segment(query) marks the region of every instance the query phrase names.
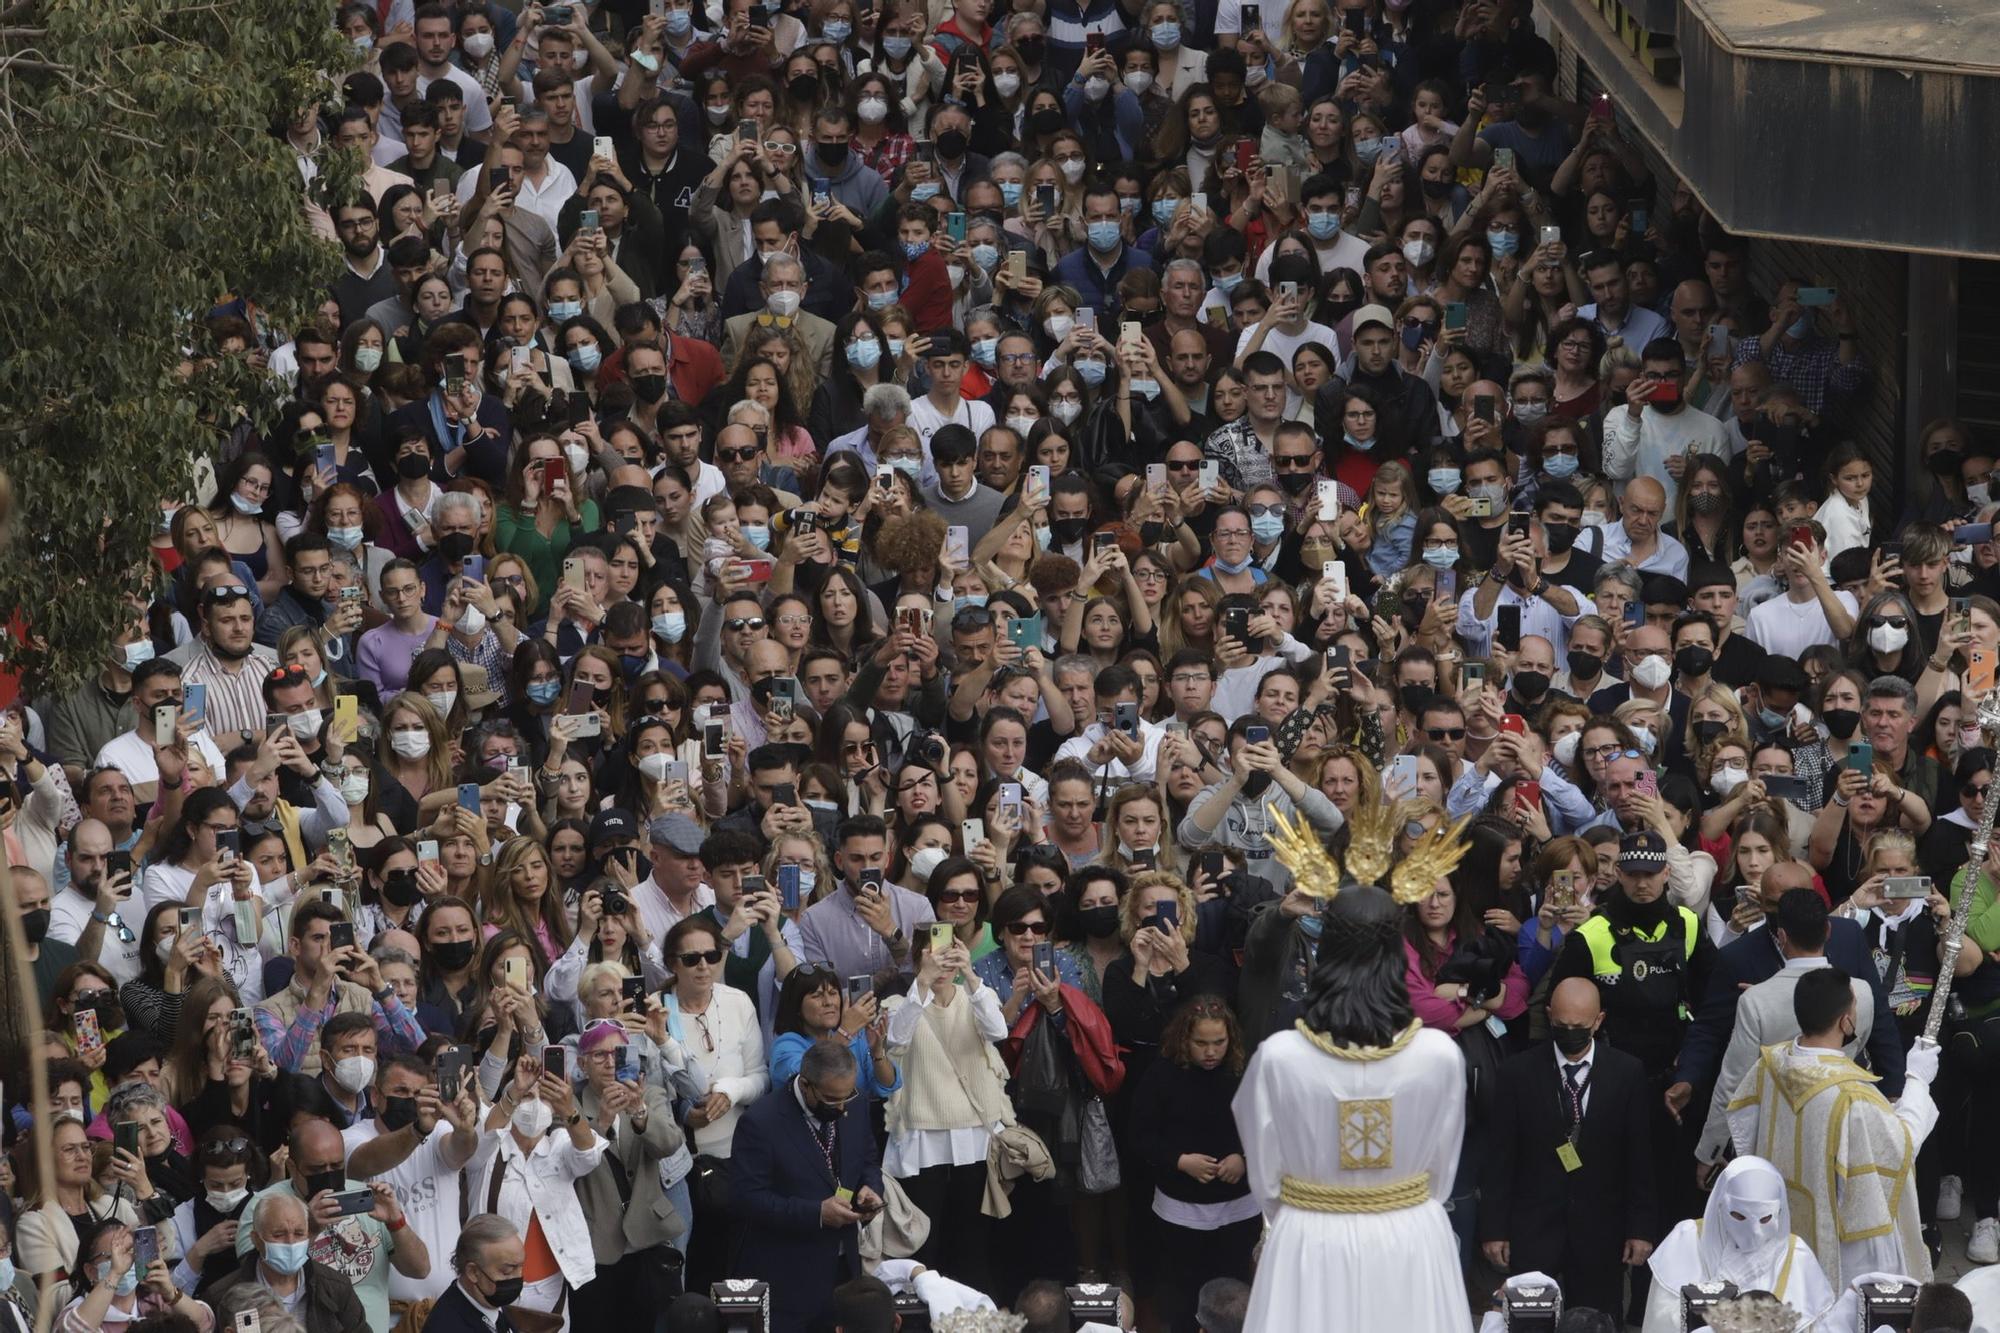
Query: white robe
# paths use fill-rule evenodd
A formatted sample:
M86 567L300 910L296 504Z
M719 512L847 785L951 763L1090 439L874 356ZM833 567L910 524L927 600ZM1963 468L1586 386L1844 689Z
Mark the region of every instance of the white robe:
M1333 1057L1295 1030L1274 1034L1254 1054L1232 1106L1248 1164L1248 1181L1269 1225L1244 1327L1248 1333L1293 1333L1308 1329L1378 1329L1404 1333L1446 1333L1473 1329L1452 1230L1442 1202L1452 1189L1464 1127L1465 1081L1463 1059L1455 1040L1441 1031L1425 1029L1396 1054L1373 1062ZM1415 1206L1387 1212L1322 1212L1287 1206L1279 1196L1286 1175L1313 1185L1368 1188L1399 1184L1428 1172L1427 1199Z

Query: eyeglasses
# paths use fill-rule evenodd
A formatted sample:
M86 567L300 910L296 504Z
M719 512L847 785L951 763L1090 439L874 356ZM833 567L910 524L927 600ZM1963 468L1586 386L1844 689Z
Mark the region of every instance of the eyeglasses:
M1010 935L1018 937L1031 934L1045 936L1050 933L1051 927L1046 921L1015 921L1005 925L1004 930Z
M761 617L750 617L746 618L731 618L724 621L724 629L732 632L753 631L765 628L767 622Z
M1248 529L1235 529L1223 530L1218 528L1213 531L1213 537L1218 540L1225 539L1247 539L1252 535Z
M1436 741L1441 740L1461 740L1468 734L1464 727L1456 728L1426 728L1425 733L1429 739Z
M981 891L976 888L968 889L940 889L936 895L939 903L949 903L956 902L972 904L976 904L981 896Z
M1036 363L1037 359L1034 353L1001 353L998 359L1004 363L1014 365L1028 365Z
M797 628L809 628L812 623L812 618L809 614L799 613L792 613L775 617L775 624L780 627Z
M677 954L676 959L682 967L691 968L704 963L712 966L720 963L725 955L719 948L705 951L690 951Z

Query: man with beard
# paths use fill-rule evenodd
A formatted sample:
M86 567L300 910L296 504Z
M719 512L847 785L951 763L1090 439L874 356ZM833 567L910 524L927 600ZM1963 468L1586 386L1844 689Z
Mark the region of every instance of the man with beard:
M275 652L254 642L256 612L246 585L222 583L209 587L199 598L197 637L167 656L182 666L182 686L200 684L207 687L206 723L209 735L224 753L261 737L267 715L261 687L265 676L278 665Z
M362 195L333 209L334 226L342 248L343 270L331 288L340 307L342 326L362 318L373 305L397 296L397 283L394 270L379 241L379 225L373 201Z
M1649 476L1663 487L1665 512L1675 511L1679 481L1693 452L1700 451L1727 459L1729 444L1721 422L1686 403L1683 394L1685 371L1678 344L1668 337L1644 345L1642 373L1627 386L1625 411L1612 410L1607 414L1604 435L1604 466L1606 475L1617 481Z
M39 871L24 865L10 866L16 908L27 943L27 952L42 1005L46 1008L52 1002L57 976L79 958L77 952L70 944L47 938L51 923L51 896L48 882Z
M140 955L136 926L140 911L132 904L133 878L129 870L110 871L107 864L113 848L110 831L97 819L85 818L72 831L65 859L71 887L50 904L51 913L46 938L72 947L79 960L96 962L112 974L122 986L140 975Z

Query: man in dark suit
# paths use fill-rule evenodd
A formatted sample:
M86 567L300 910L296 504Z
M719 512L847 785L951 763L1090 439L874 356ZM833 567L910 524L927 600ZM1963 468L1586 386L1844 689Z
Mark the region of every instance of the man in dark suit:
M1510 1273L1544 1272L1560 1280L1566 1304L1616 1313L1624 1311L1623 1268L1645 1263L1658 1230L1654 1201L1649 1082L1642 1061L1594 1038L1603 1014L1595 981L1573 977L1555 986L1548 1010L1554 1045L1538 1046L1506 1060L1499 1073L1482 1182L1478 1232L1486 1257Z
M882 1179L865 1097L856 1091L856 1064L847 1045L821 1040L804 1054L792 1083L757 1100L746 1111L735 1132L731 1163L733 1201L747 1232L734 1275L761 1278L772 1283L772 1333L818 1333L831 1328L832 1289L860 1273L859 1226L882 1207Z
M1678 1119L1697 1089L1705 1089L1717 1076L1734 1027L1738 999L1744 990L1777 974L1785 961L1773 932L1767 927L1750 930L1718 951L1710 981L1684 1039L1673 1082L1666 1091L1668 1108ZM1874 1018L1867 1048L1869 1068L1881 1078L1876 1090L1891 1101L1900 1096L1904 1080L1905 1054L1896 1020L1862 929L1851 918L1831 917L1824 953L1831 965L1868 982L1874 999ZM1759 896L1765 918L1775 916L1779 900L1787 890L1812 887L1812 869L1804 862L1780 861L1769 867L1760 881Z
M422 1333L516 1333L509 1309L519 1298L523 1285L524 1244L515 1224L495 1213L472 1215L463 1225L450 1260L457 1278L435 1302L422 1328Z

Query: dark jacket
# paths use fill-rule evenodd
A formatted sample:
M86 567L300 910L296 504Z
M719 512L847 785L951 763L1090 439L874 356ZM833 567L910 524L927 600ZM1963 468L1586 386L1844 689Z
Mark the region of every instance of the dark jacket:
M1244 1152L1230 1104L1242 1079L1224 1067L1213 1070L1185 1067L1164 1059L1154 1062L1137 1085L1128 1118L1130 1145L1148 1165L1160 1190L1170 1198L1193 1204L1226 1203L1242 1197L1250 1188L1245 1180L1199 1182L1179 1170L1179 1158L1188 1152L1220 1159Z
M351 1283L318 1261L309 1260L301 1275L305 1284L305 1296L295 1312L307 1333L367 1333L368 1325L365 1311ZM218 1328L233 1327L234 1316L242 1309L255 1307L259 1299L270 1299L261 1286L257 1270L259 1259L255 1252L246 1255L235 1274L213 1286L205 1298L216 1312Z
M457 1282L453 1282L433 1305L422 1327L422 1333L489 1333L489 1329L479 1310L465 1294ZM513 1326L507 1313L503 1308L491 1333L513 1333Z
M1381 375L1369 375L1354 367L1349 380L1334 377L1315 392L1315 421L1322 424L1321 431L1329 440L1337 438L1338 424L1343 420L1344 396L1348 387L1366 389L1376 399L1379 415L1377 437L1381 442L1376 452L1382 459L1420 453L1442 438L1436 397L1428 383L1420 377L1406 373L1393 360Z
M760 1277L781 1273L790 1280L772 1283L772 1333L798 1333L827 1324L833 1288L860 1274L859 1229L853 1225L837 1230L821 1226L820 1205L842 1187L858 1193L864 1186L881 1195L883 1184L866 1098L855 1097L837 1123L831 1171L795 1090L795 1079L751 1103L737 1126L731 1153L732 1205L745 1227L745 1238L731 1276Z
M1540 1271L1561 1277L1567 1291L1588 1273L1595 1273L1598 1288L1618 1289L1623 1241L1656 1237L1651 1136L1652 1086L1639 1059L1598 1040L1592 1057L1584 1112L1575 1142L1578 1169L1568 1171L1556 1155L1569 1133L1568 1098L1553 1046L1544 1042L1502 1063L1486 1129L1478 1224L1480 1241L1510 1241L1509 1267L1514 1273Z
M1784 964L1771 930L1757 928L1717 952L1714 970L1684 1041L1674 1078L1700 1089L1716 1078L1734 1026L1736 1004L1743 989L1774 976ZM1905 1078L1905 1054L1899 1028L1862 931L1854 921L1843 917L1832 917L1824 954L1833 966L1868 982L1876 1005L1868 1050L1868 1066L1881 1078L1876 1090L1891 1101L1900 1096Z

